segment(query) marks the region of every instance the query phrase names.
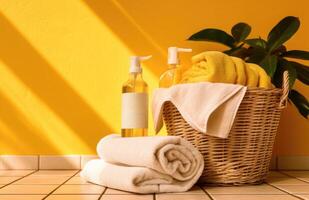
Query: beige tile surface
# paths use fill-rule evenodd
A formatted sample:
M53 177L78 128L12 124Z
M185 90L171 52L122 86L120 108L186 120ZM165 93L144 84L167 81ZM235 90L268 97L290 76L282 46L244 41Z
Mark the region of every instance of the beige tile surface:
M44 198L46 196L44 195L0 195L0 200L40 200Z
M159 194L157 195L156 196L156 200L210 200L210 198L205 194L201 195L203 194L184 194L186 195L182 194Z
M80 172L79 172L74 175L76 177L80 177Z
M101 186L95 185L63 185L55 191L54 194L101 194L104 190L105 188Z
M19 177L27 175L35 171L36 170L0 170L0 176L17 176Z
M115 195L115 194L119 195L128 194L126 195L135 194L133 193L132 193L124 191L114 189L110 188L107 188L107 189L104 194L110 195L111 194Z
M99 199L102 200L153 200L153 195L104 195ZM172 200L171 198L170 200Z
M212 197L216 200L296 200L298 199L294 197L289 195L212 195Z
M309 200L309 195L296 195L303 199L308 200Z
M39 169L80 169L81 167L80 162L81 164L81 159L80 155L41 155L39 161Z
M15 155L0 155L0 169L16 169L14 170L21 169L38 169L38 156L34 155L25 155L21 156Z
M7 184L12 182L20 178L21 177L18 177L14 176L16 177L12 176L13 177L7 176L9 177L0 177L0 184Z
M30 175L33 176L48 176L46 175L55 176L70 176L70 177L74 175L74 174L78 172L78 170L40 170L36 172Z
M302 177L298 178L299 179L309 184L309 177L300 178Z
M287 192L294 194L309 194L309 184L305 185L278 185L277 187Z
M92 184L86 181L86 180L81 177L77 176L72 177L69 181L68 181L64 184Z
M271 186L267 185L263 184L265 185L248 186L244 186L226 187L204 187L205 190L210 194L284 194L283 192Z
M98 199L100 195L50 195L50 196L45 199L47 200L96 200Z
M299 180L295 178L289 177L270 177L265 181L268 183L274 185L302 185L307 184L303 181Z
M0 200L4 199L8 200L13 199L29 199L33 200L40 199L47 196L47 199L59 199L63 200L72 199L76 200L83 199L85 200L98 199L103 192L105 192L101 199L114 200L153 200L154 195L139 195L132 193L111 189L109 188L105 190L105 188L94 184L88 183L79 176L79 170L41 170L29 175L33 171L17 170L0 170ZM226 200L234 199L245 200L262 200L266 199L275 200L289 200L298 199L287 193L292 193L303 199L309 199L309 183L304 182L309 180L308 171L288 171L289 175L285 175L277 171L270 173L268 180L273 186L267 184L252 186L226 187L212 187L202 186L211 195L213 199ZM156 195L156 200L210 200L209 196L198 186L194 186L190 191L181 193L168 193ZM277 187L285 191L285 192L278 190ZM298 178L294 178L290 176L297 176ZM64 183L64 185L58 186ZM303 179L304 181L298 180Z
M31 175L24 178L13 183L14 184L39 184L44 185L61 184L63 183L71 177L63 176L57 176L59 175L53 176L47 175L37 176Z
M47 194L49 193L59 185L9 185L0 189L0 194Z
M205 194L205 192L198 186L193 186L190 190L186 192L174 193L165 193L168 194Z

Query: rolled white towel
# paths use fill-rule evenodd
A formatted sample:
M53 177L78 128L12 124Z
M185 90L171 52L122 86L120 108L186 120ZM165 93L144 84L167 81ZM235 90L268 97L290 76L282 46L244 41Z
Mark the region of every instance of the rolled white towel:
M111 135L104 138L98 143L97 148L98 154L101 159L88 162L82 172L82 176L87 180L94 183L113 188L123 190L139 193L181 192L189 190L198 180L203 170L204 166L203 158L199 151L188 142L180 137L174 136L135 137L129 138L123 138L117 135Z

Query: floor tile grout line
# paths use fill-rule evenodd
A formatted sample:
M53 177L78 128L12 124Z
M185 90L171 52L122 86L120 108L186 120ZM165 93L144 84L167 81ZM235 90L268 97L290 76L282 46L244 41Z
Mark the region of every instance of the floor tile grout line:
M17 184L13 184L16 185L58 185L62 183L19 183ZM97 185L95 184L64 184L67 185ZM66 177L71 179L71 177L68 176ZM100 184L99 186L101 186Z
M0 198L2 196L31 196L29 195L34 196L44 196L44 194L0 194Z
M207 196L212 200L214 200L214 198L208 193L206 189L205 189L200 185L197 186L200 188L203 192L204 190L204 192L206 195Z
M282 194L267 194L269 193L263 194L259 193L255 194L251 193L241 193L243 194L235 193L216 193L218 194L214 194L212 195L221 196L293 196L293 195L288 193Z
M170 195L177 195L175 196L180 195L197 195L195 194L177 194L167 193L169 194L163 193L149 193L145 194L139 193L133 193L131 192L127 194L119 193L109 194L105 194L103 195L110 196L135 196L133 195L147 196L156 194L157 195L161 194ZM65 194L68 195L70 194Z
M47 194L42 194L46 197L42 198L45 199L49 196L52 195L59 195L57 194L52 194L60 187L64 185L83 185L83 184L65 184L73 178L76 177L77 174L80 173L80 170L77 170L73 175L67 176L67 178L64 182L59 185L60 184L51 184L54 185L58 185L55 189L45 196ZM19 179L17 179L7 184L3 185L0 189L12 184L17 185L38 185L36 184L13 184L16 182L26 177L36 173L37 172L41 170L34 170L34 171L22 176L15 176ZM281 191L286 195L292 196L298 199L305 199L301 196L299 196L295 194L291 193L280 188L280 186L273 185L270 183L265 183L265 184L277 189ZM285 175L288 177L297 179L305 183L309 183L308 182L300 179L292 175L288 174L285 173L285 172L277 170L278 173ZM196 185L199 187L204 191L209 198L213 200L214 199L207 191L207 190L200 185ZM105 194L108 188L109 187L105 187L103 191L99 196L99 200ZM153 200L156 200L156 194L153 194ZM41 194L32 194L35 195L43 195ZM45 184L48 185L52 185L50 184ZM95 195L93 194L88 194L91 195Z
M45 196L42 200L44 200L48 197L54 192L67 182L71 179L77 174L81 171L79 170L76 172L69 178L61 184L59 185L53 190Z
M296 195L284 190L285 189L282 189L279 187L266 182L266 184L283 192L284 192L284 193L297 198L303 200L304 200L304 199Z
M156 200L156 195L158 194L154 193L153 196L153 200Z
M298 177L290 175L284 172L280 171L277 171L280 173L292 178L294 178L298 180L308 184L309 182L302 179Z
M105 193L107 191L108 187L105 187L105 188L98 198L98 200L100 200Z
M306 197L302 197L301 195L307 195L306 194L296 194L295 197L300 199L303 200L307 200L307 198ZM301 196L297 196L299 195L300 195Z
M34 171L19 178L11 182L9 182L9 183L2 186L0 188L1 189L14 183L24 178L33 174L39 170L34 170Z

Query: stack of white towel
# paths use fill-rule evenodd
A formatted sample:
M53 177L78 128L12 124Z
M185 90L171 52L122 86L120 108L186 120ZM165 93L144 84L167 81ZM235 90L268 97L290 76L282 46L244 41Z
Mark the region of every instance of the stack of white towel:
M111 135L102 139L97 146L97 152L100 158L87 163L81 174L87 181L97 184L117 189L140 193L181 192L189 190L198 180L203 170L204 166L203 158L200 152L184 139L174 136L168 136L121 138L117 135ZM246 92L246 87L239 85L216 83L199 83L195 84L187 84L177 85L167 89L163 88L156 90L154 94L153 107L154 122L156 131L159 131L163 124L162 115L163 106L166 101L171 101L177 108L187 122L194 128L202 133L221 138L227 138L233 123L240 104Z
M189 190L198 180L203 170L204 166L203 158L199 151L188 142L180 137L172 136L139 137L123 138L114 134L102 139L97 146L97 152L100 159L93 160L89 161L81 172L81 176L90 182L112 188L138 193L152 193L175 192L183 192Z

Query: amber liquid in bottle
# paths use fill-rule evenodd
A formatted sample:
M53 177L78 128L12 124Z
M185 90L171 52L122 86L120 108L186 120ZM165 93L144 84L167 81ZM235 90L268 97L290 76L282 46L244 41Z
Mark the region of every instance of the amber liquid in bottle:
M122 137L132 137L147 136L148 120L148 88L147 84L143 79L141 73L130 73L128 81L123 85L122 90L122 126L121 133Z
M167 88L172 86L173 85L177 84L180 80L181 77L180 73L180 69L175 65L170 65L167 71L166 71L160 76L159 83L159 87L162 88Z

